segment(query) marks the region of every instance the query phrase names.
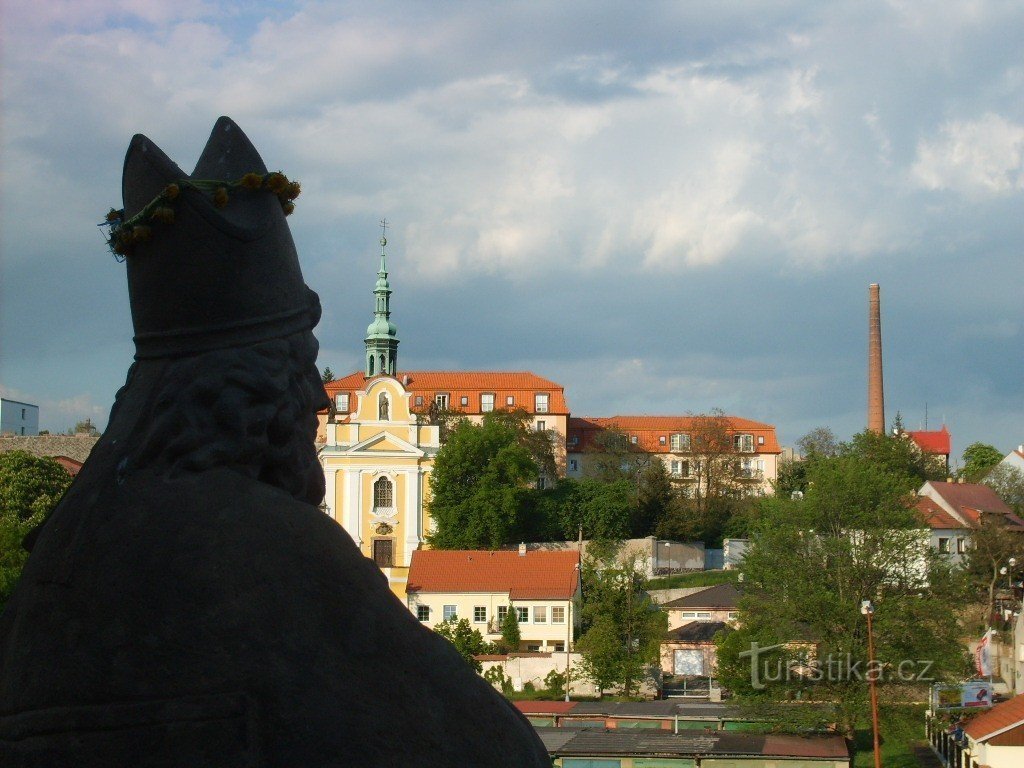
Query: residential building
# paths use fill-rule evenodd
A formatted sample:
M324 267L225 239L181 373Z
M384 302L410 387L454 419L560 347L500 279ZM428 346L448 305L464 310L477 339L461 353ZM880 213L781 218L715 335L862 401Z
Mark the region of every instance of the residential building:
M950 465L951 443L951 436L944 424L940 430L908 430L901 433L913 442L925 457L932 469L948 475Z
M0 436L37 436L39 431L39 409L37 405L0 397Z
M1024 445L1019 445L1016 449L1012 451L1000 462L999 466L1006 466L1024 472Z
M406 587L406 602L412 614L428 628L452 618L467 619L490 643L501 638L501 625L508 611L516 611L521 638L519 650L537 652L561 652L572 649L574 627L578 626L581 586L579 553L572 551L531 551L523 547L516 551L456 550L418 550L413 552Z
M915 502L915 506L920 518L929 530L930 547L935 551L946 556L953 564L959 564L965 559L970 537L970 527L964 522L948 512L929 496L918 496Z
M930 530L929 536L933 549L950 557L955 562L961 562L965 557L970 545L970 531L981 524L986 516L998 517L1006 526L1007 531L1024 533L1024 520L1016 516L1008 505L989 487L983 484L960 482L926 481L919 490L916 506L924 522Z
M673 482L685 492L707 481L706 462L717 461L728 471L731 486L748 494L770 493L777 476L778 460L781 451L773 425L734 416L711 417L689 416L614 416L603 418L569 418L567 447L567 475L571 477L586 477L588 466L610 435L619 435L629 451L657 458L663 461ZM706 442L702 433L710 425L716 429L720 427L725 432L722 454L709 455L700 445Z
M712 621L702 620L689 622L669 630L660 646L661 669L664 674L687 677L692 676L710 677L715 675L717 670L717 655L716 636L721 632L728 631L733 627L725 621Z
M1011 699L996 705L968 722L963 729L966 745L961 765L965 765L992 768L1020 768L1024 763L1024 695L1019 695Z
M740 593L734 584L729 582L712 586L659 605L668 615L668 627L679 627L694 622L723 622L735 625L738 615L738 604Z

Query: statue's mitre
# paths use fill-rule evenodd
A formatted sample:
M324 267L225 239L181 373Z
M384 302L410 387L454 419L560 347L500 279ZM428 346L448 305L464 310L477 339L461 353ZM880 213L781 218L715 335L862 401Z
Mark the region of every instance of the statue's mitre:
M137 359L175 357L280 338L313 328L321 316L318 297L303 281L296 250L278 197L264 190L233 189L225 206L216 208L209 195L184 185L174 203L174 223L154 225L152 239L134 245L126 263ZM122 187L125 218L135 216L170 185L185 179L236 181L247 173L266 174L267 170L256 149L231 118L219 118L191 176L183 173L154 142L141 134L133 137L125 158Z

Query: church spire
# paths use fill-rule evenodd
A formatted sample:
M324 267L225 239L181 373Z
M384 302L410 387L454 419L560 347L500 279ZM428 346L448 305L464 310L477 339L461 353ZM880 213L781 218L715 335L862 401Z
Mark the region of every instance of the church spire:
M386 264L385 248L387 241L385 236L387 225L386 219L381 221L382 235L380 240L381 250L378 278L374 289L375 299L374 321L368 326L365 340L366 358L364 373L366 377L381 375L396 375L397 367L397 347L399 343L396 326L390 321L390 300L391 292Z

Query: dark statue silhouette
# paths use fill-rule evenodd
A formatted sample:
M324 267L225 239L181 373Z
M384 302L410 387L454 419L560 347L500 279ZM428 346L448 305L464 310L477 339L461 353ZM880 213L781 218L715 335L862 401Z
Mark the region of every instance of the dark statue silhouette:
M26 543L32 551L18 588L0 619L0 766L34 766L547 766L551 762L530 724L467 666L447 642L421 626L389 590L385 578L339 526L318 510L325 488L313 445L317 410L328 406L316 363L317 343L311 332L320 315L317 296L305 286L285 217L288 201L259 185L269 177L259 155L232 120L220 118L191 178L146 137L134 136L123 167L124 220L130 221L174 184L174 200L117 246L125 254L137 356L115 401L107 429L63 501ZM247 174L257 182L209 194L180 180L238 180Z

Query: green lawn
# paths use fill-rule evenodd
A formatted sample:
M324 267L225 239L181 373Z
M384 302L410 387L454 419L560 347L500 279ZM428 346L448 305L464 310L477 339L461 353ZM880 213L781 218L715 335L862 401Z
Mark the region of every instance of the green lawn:
M711 586L728 582L738 582L739 570L715 570L713 571L701 571L651 579L648 583L647 589L664 589L684 587Z
M879 713L882 763L885 768L919 768L919 764L913 754L913 743L925 740L924 723L924 713L926 708L924 704L882 706ZM869 719L862 728L858 728L855 741L854 768L874 768L871 724Z

